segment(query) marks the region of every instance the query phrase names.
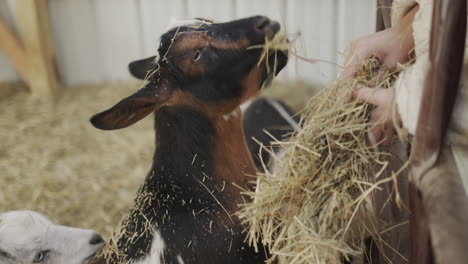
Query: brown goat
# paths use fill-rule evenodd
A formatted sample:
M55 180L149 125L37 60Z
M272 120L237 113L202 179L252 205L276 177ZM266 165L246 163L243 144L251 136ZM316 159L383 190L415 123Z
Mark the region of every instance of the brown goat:
M255 96L265 82L269 80L287 64L287 53L272 51L260 62L262 49L249 49L250 46L263 44L266 39L271 39L281 29L279 24L264 17L258 16L225 23L212 23L202 19L193 24L174 28L162 35L158 60L154 57L132 63L129 68L148 76L146 85L134 94L124 99L108 110L94 116L91 121L95 127L106 130L124 128L133 124L151 113L155 112L156 146L152 168L139 191L133 207L122 223L121 231L107 248L110 253L99 256L94 263L236 263L262 263L265 259L265 252L256 252L244 242L243 228L235 213L239 203L243 202L239 187L250 188L248 174L255 174L255 167L245 141L242 126L242 115L239 108L240 104ZM268 72L273 68L277 72Z

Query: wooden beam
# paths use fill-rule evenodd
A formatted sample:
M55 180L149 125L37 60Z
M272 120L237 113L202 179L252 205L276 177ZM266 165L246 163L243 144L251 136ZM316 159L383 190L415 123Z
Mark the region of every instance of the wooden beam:
M461 73L463 65L463 57L465 46L466 22L466 0L455 0L447 2L434 0L434 8L429 52L431 64L425 82L420 111L416 133L414 140L412 160L414 166L424 163L433 158L433 154L439 152L443 144L456 97L458 92ZM432 161L433 165L437 161L433 159Z
M53 46L49 21L47 0L22 0L17 2L17 16L19 29L28 64L29 78L29 84L31 91L35 94L51 95L58 91L59 87L57 79L57 74L55 54Z
M0 18L0 49L4 50L5 54L9 57L11 61L26 83L30 84L29 83L30 78L29 77L28 64L25 52L23 48L12 32L8 28L4 22Z
M468 252L464 249L468 241L468 232L466 232L466 207L468 203L459 176L452 166L448 166L449 155L442 151L445 145L444 140L448 128L458 91L464 55L467 13L467 0L454 0L450 1L434 0L430 46L430 67L426 77L419 116L411 156L411 178L409 195L411 199L410 208L412 215L410 219L411 231L411 253L410 263L420 264L435 263L466 263ZM462 204L454 210L450 210L453 206ZM455 221L460 219L464 221Z
M411 249L410 256L410 263L419 264L430 264L434 263L429 227L428 216L425 208L421 192L413 181L409 181L408 188L410 212L410 245Z

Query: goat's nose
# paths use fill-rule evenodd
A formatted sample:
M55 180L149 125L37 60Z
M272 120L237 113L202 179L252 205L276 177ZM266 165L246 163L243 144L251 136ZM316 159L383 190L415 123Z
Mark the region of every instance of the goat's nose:
M89 242L89 244L94 245L96 245L104 243L104 240L102 236L96 233L97 234L94 234Z
M258 17L258 18L255 24L255 30L257 33L270 39L280 30L280 25L278 22L270 20L268 17Z
M259 17L255 25L255 29L259 32L263 33L266 30L270 23L270 19L267 17Z

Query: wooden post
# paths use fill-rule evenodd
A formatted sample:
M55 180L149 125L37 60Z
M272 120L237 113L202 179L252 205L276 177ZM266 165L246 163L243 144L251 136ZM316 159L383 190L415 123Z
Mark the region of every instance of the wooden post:
M0 18L0 49L4 50L5 53L9 56L11 61L15 67L22 77L25 82L29 84L30 82L28 67L28 63L24 49L20 43L17 40L12 32L8 28L4 22Z
M55 54L53 46L49 22L47 0L21 0L17 2L17 15L19 30L27 60L28 76L27 81L33 94L40 94L51 95L58 91L59 86L57 79L57 74Z
M461 219L466 220L466 207L468 203L464 192L460 194L459 176L452 172L447 167L437 170L437 166L441 166L444 161L441 153L444 147L444 139L458 91L464 55L467 13L467 5L466 0L454 0L450 1L434 0L432 27L430 43L430 60L431 64L426 79L411 156L411 167L410 188L409 192L411 216L410 220L411 232L411 254L410 263L419 264L437 263L466 263L468 236L466 230L466 222L457 220ZM452 210L453 214L447 214L448 208L461 204L456 210ZM438 237L438 245L434 245L434 237ZM440 260L441 256L446 256L445 260ZM430 227L438 227L437 231Z

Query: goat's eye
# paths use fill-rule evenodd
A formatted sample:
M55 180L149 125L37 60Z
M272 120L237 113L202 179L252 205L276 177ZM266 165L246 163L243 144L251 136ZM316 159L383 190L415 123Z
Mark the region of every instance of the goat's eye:
M195 62L197 61L200 60L201 56L201 54L200 50L198 50L194 53L193 60Z
M36 254L34 258L33 263L38 263L42 262L45 258L48 252L49 251L41 251L37 253Z

